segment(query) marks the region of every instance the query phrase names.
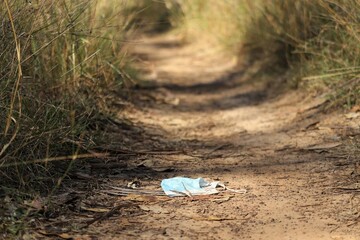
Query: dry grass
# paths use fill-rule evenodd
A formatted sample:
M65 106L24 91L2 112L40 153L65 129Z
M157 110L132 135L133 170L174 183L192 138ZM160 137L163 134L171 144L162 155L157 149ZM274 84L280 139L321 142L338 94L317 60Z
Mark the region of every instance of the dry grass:
M106 89L120 89L132 80L129 62L123 47L128 35L132 32L131 20L133 15L124 13L128 6L127 1L116 1L116 2L84 0L74 2L69 0L53 1L38 0L29 2L16 0L3 2L1 10L0 49L0 115L1 122L0 127L0 175L3 183L11 183L19 187L25 187L46 175L52 176L54 165L49 163L25 165L21 163L39 159L49 159L84 152L91 140L86 131L93 118L108 112L107 107L111 102L110 94Z
M247 28L245 37L245 41L254 47L259 48L264 52L268 51L269 46L276 46L273 51L279 60L285 60L286 66L290 68L294 74L293 83L303 86L316 91L322 91L326 90L335 91L335 95L343 95L337 90L345 91L346 96L336 97L338 103L345 103L350 107L358 102L354 96L358 94L359 89L352 89L356 91L347 91L346 86L352 85L353 79L358 77L359 73L359 62L360 52L358 47L359 43L360 2L351 0L349 1L335 0L331 1L326 0L310 1L296 1L278 0L258 7L259 11L252 20L253 25Z
M137 28L131 23L136 13L126 12L129 5L128 1L83 0L77 1L63 0L57 1L35 0L31 1L5 0L0 5L0 89L0 168L0 201L6 195L4 206L0 208L0 225L1 237L9 238L21 234L26 223L27 211L17 209L17 204L34 195L50 193L58 188L78 159L100 157L89 150L94 143L90 132L95 120L109 114L108 107L111 103L113 93L109 89L115 91L132 82L132 72L129 66L129 60L123 47L128 37Z
M115 101L114 94L132 84L135 73L130 64L130 60L124 47L130 37L138 31L161 30L170 25L168 17L171 6L164 2L144 0L140 1L119 0L81 0L77 1L65 0L54 1L40 0L25 1L21 0L5 0L0 5L0 89L0 177L1 181L0 196L1 205L10 207L0 207L0 215L7 214L8 218L0 217L0 227L1 237L21 234L27 215L26 211L18 215L12 213L17 211L16 204L33 195L51 193L61 186L63 180L75 164L79 163L76 167L82 167L78 159L100 157L104 155L95 153L91 149L94 144L94 129L112 114L109 107Z
M184 14L182 29L188 37L202 41L211 41L226 47L234 54L238 54L240 49L265 61L267 66L266 71L273 71L280 68L287 72L290 76L288 80L291 86L301 86L313 91L331 92L334 105L344 105L348 107L358 104L359 92L358 81L354 80L359 77L360 51L358 47L360 38L359 34L360 10L360 2L355 0L306 0L302 1L282 0L269 1L255 0L237 1L233 0L225 1L190 1L184 0L182 4L182 10Z
M266 62L268 73L277 68L288 73L290 85L304 87L313 91L330 92L332 106L343 106L350 108L359 103L360 89L359 79L360 69L360 2L356 0L306 0L302 1L284 0L265 1L261 0L228 1L206 0L161 1L153 0L130 1L126 0L61 0L57 1L37 0L30 1L16 0L4 0L0 5L0 108L0 182L14 188L1 188L7 195L16 188L23 189L36 186L33 190L52 190L59 185L76 159L86 155L93 142L88 130L94 119L103 114L108 114L107 106L111 103L111 94L108 89L119 89L132 82L132 73L126 53L123 47L129 36L138 30L165 30L176 25L188 39L211 42L236 55L243 49Z

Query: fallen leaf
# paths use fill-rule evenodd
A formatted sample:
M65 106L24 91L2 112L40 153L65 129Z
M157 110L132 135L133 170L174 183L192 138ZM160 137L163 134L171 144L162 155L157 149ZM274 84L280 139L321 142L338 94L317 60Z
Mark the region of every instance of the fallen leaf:
M354 119L360 117L360 112L351 112L347 114L345 114L345 117L348 119Z
M81 172L77 172L74 174L77 178L86 180L93 179L93 177L86 173Z
M343 144L341 143L338 142L334 143L328 143L316 145L309 147L303 149L310 150L318 150L329 149L337 147Z
M319 126L318 129L324 131L333 132L332 128L329 127Z
M172 172L176 169L169 167L158 167L156 168L152 168L154 171L159 172Z
M73 237L66 233L61 233L63 234L60 234L57 236L63 239L73 239Z
M44 208L44 202L41 200L39 199L35 199L31 201L32 202L26 201L24 203L25 205L29 207L33 208L37 210L40 210Z
M226 197L214 199L210 200L213 202L220 203L218 204L229 201L230 199L234 197L235 196L226 196Z
M127 184L127 187L133 189L139 188L141 186L141 182L138 180L136 179L132 181Z
M40 230L36 231L42 235L50 237L58 237L62 239L74 239L73 237L66 233L59 233L49 232L42 230Z
M94 208L83 206L81 206L81 210L83 210L93 212L102 213L110 211L110 209L104 208Z
M167 103L168 103L175 106L179 105L180 101L180 99L178 98L174 98L172 99L167 99Z
M310 122L302 128L305 130L307 130L313 127L314 127L319 123L321 122L318 120L314 120Z
M278 151L276 152L281 151L285 151L290 149L294 149L295 147L293 145L287 144L289 145L285 145L279 148L275 149L275 151Z
M360 104L353 106L351 110L353 112L360 112Z

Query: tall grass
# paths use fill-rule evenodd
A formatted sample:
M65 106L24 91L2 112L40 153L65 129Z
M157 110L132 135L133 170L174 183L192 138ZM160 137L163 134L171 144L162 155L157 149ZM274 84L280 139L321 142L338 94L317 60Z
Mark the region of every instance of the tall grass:
M292 69L295 74L294 80L296 84L308 87L315 90L331 90L335 95L338 103L342 102L350 106L356 104L359 92L355 78L359 77L360 52L359 47L360 2L355 0L346 1L342 0L293 1L283 0L277 0L270 3L263 3L258 6L257 14L253 15L252 25L247 28L245 34L245 40L253 46L260 48L265 52L271 46L275 46L277 58L286 60L286 65Z
M51 193L61 185L63 180L74 166L78 159L98 157L102 155L91 151L93 143L92 129L103 116L111 113L111 104L118 97L117 92L133 82L133 73L125 46L136 30L154 29L158 30L169 22L166 17L168 7L163 3L154 1L108 0L59 0L55 1L41 0L5 0L0 2L0 205L0 227L1 237L10 238L10 234L17 235L22 231L27 215L22 208L18 211L16 202L22 202L23 196ZM156 6L162 7L163 15L158 16L155 12L159 10ZM8 196L7 200L2 201L4 196Z
M359 102L359 83L357 79L359 75L360 51L359 45L360 37L360 2L356 0L304 0L300 1L284 0L265 1L261 0L251 0L238 1L234 0L222 1L191 1L185 0L181 2L184 14L182 25L184 30L192 39L213 40L217 44L225 46L235 54L241 49L250 55L266 60L267 70L280 68L288 72L290 76L289 81L292 86L302 86L315 91L329 91L333 93L334 104L344 104L349 107Z
M129 62L123 49L127 36L131 31L129 24L133 15L124 13L127 6L127 1L84 0L74 1L66 0L54 1L38 0L32 1L6 0L1 3L0 14L1 23L0 34L0 143L0 172L1 184L8 182L24 187L44 174L53 174L54 164L47 163L48 159L60 156L77 155L86 148L85 143L90 141L85 131L92 118L106 109L111 97L106 89L120 88L131 79L127 71ZM40 164L26 164L32 161L45 160ZM84 143L84 147L77 144Z
M263 60L267 64L266 72L279 68L290 73L289 82L295 86L303 86L316 91L331 91L335 104L344 104L349 107L359 103L359 61L360 57L359 42L360 3L356 0L305 0L301 1L281 0L268 1L256 0L238 0L216 1L184 0L180 1L168 0L160 1L150 0L128 1L83 0L75 1L66 0L54 1L38 0L34 1L10 0L2 2L0 10L1 21L0 38L0 117L2 121L0 125L0 173L8 180L23 185L28 181L24 177L28 172L32 176L36 175L36 168L23 167L22 163L36 159L44 159L78 152L79 145L73 142L84 142L87 137L84 133L91 116L106 108L111 97L106 90L121 87L131 81L129 74L126 53L123 47L128 35L133 32L135 25L137 29L162 31L176 25L181 29L189 40L207 41L224 47L235 55L239 54L240 49L245 49L247 54ZM42 165L38 169L44 169Z

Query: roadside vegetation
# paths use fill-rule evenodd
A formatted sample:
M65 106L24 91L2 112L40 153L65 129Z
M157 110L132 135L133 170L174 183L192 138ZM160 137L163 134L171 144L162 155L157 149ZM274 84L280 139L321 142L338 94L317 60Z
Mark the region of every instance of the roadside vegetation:
M136 5L127 1L84 0L76 1L65 0L55 1L36 0L32 1L16 0L12 1L6 0L1 2L0 15L0 156L0 226L1 238L21 233L28 211L21 207L17 208L17 203L22 204L24 200L42 194L46 196L61 186L63 180L71 169L80 159L99 157L96 153L90 150L95 144L92 134L104 120L112 114L109 108L115 99L113 94L133 83L133 71L129 65L130 60L124 49L125 42L137 29L134 19L137 13L126 10Z
M318 93L328 92L331 102L330 106L341 106L349 108L359 103L360 90L359 77L360 51L359 47L360 39L359 25L360 21L360 2L355 0L336 0L296 1L286 0L264 1L259 0L251 1L238 1L234 0L224 1L211 0L207 1L198 1L182 0L180 5L184 16L180 21L180 29L186 38L209 42L220 45L236 56L242 51L240 58L252 57L251 61L260 61L263 66L262 74L276 72L288 75L287 80L289 85L295 87L302 87Z
M27 198L30 194L49 193L61 185L68 172L78 159L101 157L101 153L94 153L91 148L97 144L92 134L97 128L97 123L111 116L111 105L116 99L116 94L136 82L136 73L131 67L131 57L127 54L125 46L136 33L173 30L181 33L187 41L204 41L216 46L246 62L258 62L261 66L260 74L286 74L287 86L298 87L317 93L327 93L331 101L329 107L344 107L350 109L360 104L360 2L356 0L306 0L302 1L284 0L265 1L259 0L229 0L225 1L211 0L121 0L81 0L77 1L65 0L54 1L38 0L29 1L19 0L4 0L0 5L0 177L0 198L14 196ZM0 219L0 230L16 235L22 230L23 215L15 216L10 220ZM0 216L14 199L9 198L0 203Z
M65 0L53 2L40 1L6 1L1 4L0 54L1 58L0 71L0 109L1 118L0 161L2 183L9 182L21 187L39 180L38 175L53 174L51 160L75 160L78 154L86 152L86 144L91 144L91 140L85 131L96 117L101 113L108 113L106 108L110 101L110 92L105 89L118 89L130 82L132 77L128 74L128 61L122 47L130 30L129 23L132 15L123 15L126 2L108 4L103 1L71 1ZM38 164L29 164L34 161Z

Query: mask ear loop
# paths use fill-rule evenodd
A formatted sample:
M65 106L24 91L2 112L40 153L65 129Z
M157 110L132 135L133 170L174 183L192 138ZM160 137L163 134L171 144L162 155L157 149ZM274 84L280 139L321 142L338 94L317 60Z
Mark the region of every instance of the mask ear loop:
M247 193L247 190L245 189L238 189L238 190L226 187L225 184L221 183L218 183L218 186L222 187L223 189L228 191L236 193L243 194Z

